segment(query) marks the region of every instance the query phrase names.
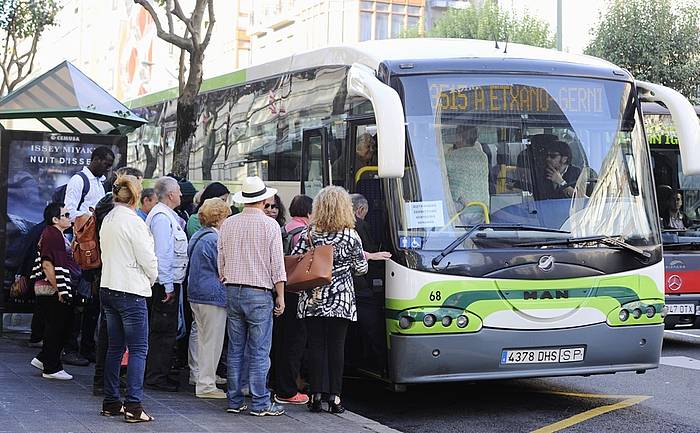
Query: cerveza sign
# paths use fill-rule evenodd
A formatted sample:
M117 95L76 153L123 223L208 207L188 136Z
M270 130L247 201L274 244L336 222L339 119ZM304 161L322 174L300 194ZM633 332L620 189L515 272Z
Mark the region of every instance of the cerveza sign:
M647 138L649 145L659 145L678 146L678 137L673 135L661 134L650 134Z

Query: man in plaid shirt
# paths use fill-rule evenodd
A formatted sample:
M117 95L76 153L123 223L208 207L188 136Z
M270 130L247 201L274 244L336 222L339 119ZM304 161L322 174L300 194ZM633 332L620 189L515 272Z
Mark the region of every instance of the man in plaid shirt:
M228 371L228 412L239 413L247 409L241 389L245 379L241 376L246 370L244 366L244 353L248 353L250 364L247 368L252 399L250 414L258 416L280 416L285 411L272 401L266 384L270 363L269 357L272 337L273 314L279 316L284 312L284 286L286 276L280 227L275 220L266 216L263 211L265 199L272 197L277 193L276 189L266 187L262 179L256 176L246 178L241 191L234 195L234 201L246 205L242 212L227 219L220 229L218 248L218 265L220 276L227 288L227 305L229 342L227 355Z

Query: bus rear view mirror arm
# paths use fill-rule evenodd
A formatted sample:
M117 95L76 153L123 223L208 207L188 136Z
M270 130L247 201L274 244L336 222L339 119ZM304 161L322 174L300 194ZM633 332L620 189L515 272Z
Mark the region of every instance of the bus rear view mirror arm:
M349 70L347 83L349 95L365 97L370 101L373 107L377 126L378 168L378 175L382 178L402 178L404 173L405 147L405 118L402 103L398 94L395 90L377 79L373 70L364 65L353 64Z
M688 100L678 92L670 88L656 84L640 81L635 81L640 100L644 102L661 102L668 108L677 131L684 175L695 175L700 174L700 152L692 150L700 148L700 125L695 110Z

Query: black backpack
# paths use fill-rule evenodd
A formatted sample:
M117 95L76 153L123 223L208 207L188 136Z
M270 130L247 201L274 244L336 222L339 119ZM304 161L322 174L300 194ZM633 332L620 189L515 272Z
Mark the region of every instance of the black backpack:
M75 211L79 210L83 203L86 196L90 189L90 184L89 180L85 174L81 171L76 173L83 181L83 186L81 194L81 198ZM65 199L67 184L65 184L60 186L55 189L52 195L52 203L61 203L65 204Z
M288 233L285 227L281 228L282 234L283 250L285 255L291 255L291 251L292 251L294 247L293 240L294 236L304 230L307 226L302 226L291 230Z

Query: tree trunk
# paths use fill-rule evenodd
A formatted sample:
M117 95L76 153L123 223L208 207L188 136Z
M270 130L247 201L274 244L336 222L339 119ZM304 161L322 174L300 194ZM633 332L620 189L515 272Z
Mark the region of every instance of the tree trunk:
M190 54L190 66L187 81L183 91L178 98L177 107L177 124L176 137L173 155L173 165L172 172L177 176L185 178L189 178L189 163L191 144L191 140L196 130L196 119L197 113L196 98L202 82L202 71L203 53L200 52L195 54Z
M144 145L143 147L146 158L146 166L144 172L144 177L147 179L151 179L157 167L157 156L153 154L153 153L148 145Z

